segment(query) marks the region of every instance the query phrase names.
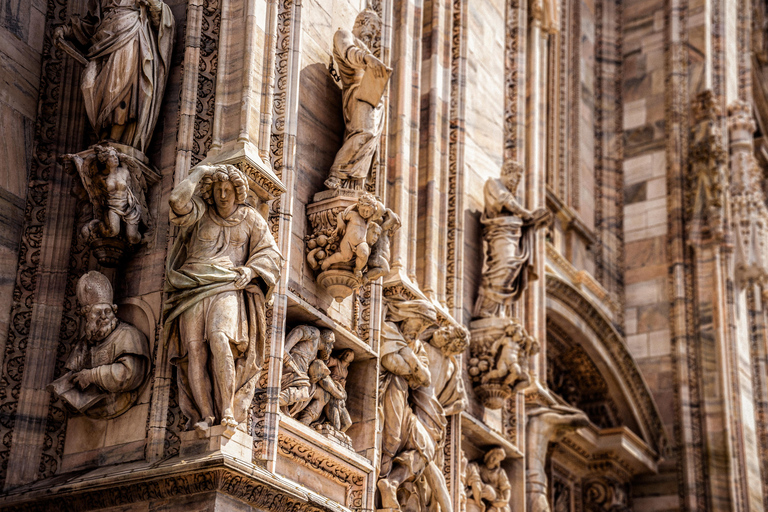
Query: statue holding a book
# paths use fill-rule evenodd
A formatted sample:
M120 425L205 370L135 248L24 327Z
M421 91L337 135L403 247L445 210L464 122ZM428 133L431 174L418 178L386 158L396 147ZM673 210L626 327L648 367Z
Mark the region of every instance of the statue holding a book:
M342 100L345 125L344 143L336 156L325 184L330 189L346 188L353 189L363 189L375 157L384 122L383 94L392 71L379 59L370 50L374 36L381 30L381 21L376 13L369 9L364 9L357 17L352 31L340 29L335 33L333 43L333 57L339 73L342 86Z

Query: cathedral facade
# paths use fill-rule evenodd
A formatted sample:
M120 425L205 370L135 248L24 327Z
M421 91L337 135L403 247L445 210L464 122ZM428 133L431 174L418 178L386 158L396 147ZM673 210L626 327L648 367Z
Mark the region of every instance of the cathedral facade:
M0 4L0 218L0 510L489 512L764 511L768 506L768 181L768 3L760 0L10 0Z

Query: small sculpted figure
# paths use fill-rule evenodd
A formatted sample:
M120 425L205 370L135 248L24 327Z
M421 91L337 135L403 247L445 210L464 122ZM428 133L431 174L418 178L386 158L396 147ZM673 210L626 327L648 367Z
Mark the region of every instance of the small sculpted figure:
M248 187L246 176L232 164L195 167L188 177L174 188L170 197L170 222L181 229L168 259L166 274L166 290L165 318L171 362L176 365L182 411L190 420L186 428L193 427L203 435L216 422L230 428L244 427L263 361L264 339L266 335L265 306L279 277L283 262L266 221L255 208L246 203Z
M466 484L471 493L474 504L480 511L495 512L510 512L509 501L511 497L511 485L505 470L499 465L506 457L504 449L500 447L496 447L487 452L484 458L484 465L473 462L468 465Z
M314 395L318 382L331 374L323 361L329 359L335 339L333 331L308 325L300 325L291 330L286 339L284 347L283 369L279 402L284 412L294 417L304 410ZM313 365L318 359L322 364Z
M380 377L380 415L383 419L381 468L378 486L381 508L401 509L397 492L404 486L423 486L431 491L431 504L423 503L423 507L437 506L443 512L453 512L445 478L437 464L437 452L445 436L446 419L433 387L428 357L420 337L426 328L436 323L436 311L428 300L400 300L388 299L386 319L382 328L381 361L383 370ZM409 494L416 500L421 493L414 489Z
M381 29L381 22L377 14L370 9L366 9L357 16L352 31L340 29L335 33L333 43L333 56L341 78L343 112L345 124L344 142L336 156L325 184L330 189L336 189L341 187L363 189L376 154L384 122L382 96L391 71L370 50L373 39Z
M84 336L74 347L65 364L67 373L49 385L49 389L80 412L90 417L106 419L120 415L133 405L138 397L138 392L145 380L150 366L150 356L146 336L132 325L118 320L115 314L117 307L112 301L112 287L107 277L97 271L90 271L79 279L76 291L77 298L81 306L80 312L84 321Z
M556 404L551 406L535 408L528 413L528 420L526 426L526 446L527 510L534 512L551 512L548 500L548 481L546 471L546 456L550 442L558 442L568 433L589 425L589 420L585 413L578 409L569 406Z
M398 215L388 208L384 212L383 217L379 220L381 232L377 237L377 241L371 244L371 252L368 258L368 269L365 275L365 282L373 281L390 273L390 250L392 234L401 227L401 221Z
M144 154L150 141L159 112L168 75L175 28L175 22L170 8L160 0L88 0L88 14L84 17L73 16L67 24L57 28L54 34L54 43L85 66L82 76L81 85L87 115L99 140L109 140L133 147Z
M341 432L346 432L352 424L352 421L348 410L346 406L346 381L349 370L349 366L354 359L354 352L348 348L339 353L337 357L331 357L328 367L330 372L330 377L335 384L335 389L330 387L323 386L324 393L320 401L327 400L323 411L326 421L336 429ZM340 390L344 391L343 399L333 390Z
M521 375L521 368L519 362L519 353L521 348L521 344L527 336L524 329L520 324L515 322L508 325L505 331L505 335L496 339L493 343L490 349L490 356L496 359L495 367L487 372L481 379L482 384L494 379L503 379L503 385L512 385Z
M512 315L512 304L520 297L527 286L529 269L532 265L533 235L538 227L549 221L549 214L544 208L531 213L516 201L515 196L522 172L521 166L515 162L511 162L504 167L500 179L489 179L484 187L485 209L480 222L485 226L483 235L486 247L485 268L474 311L474 316L481 318L508 317Z
M357 203L348 207L337 216L336 237L341 237L339 244L338 251L328 256L321 264L322 270L327 270L332 264L354 261L354 273L357 278L362 278L362 272L368 262L372 247L377 241L381 232L381 226L375 222L385 210L384 206L370 194L363 194Z

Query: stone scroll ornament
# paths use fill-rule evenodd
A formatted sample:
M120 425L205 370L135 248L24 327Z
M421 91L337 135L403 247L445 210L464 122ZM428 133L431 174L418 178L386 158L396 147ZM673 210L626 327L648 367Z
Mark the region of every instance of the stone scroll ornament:
M352 449L351 439L345 433L352 423L346 404L347 397L346 382L350 365L354 359L354 351L347 349L332 353L335 337L333 331L302 324L292 329L286 339L279 403L283 412L304 424L312 427L342 445Z
M532 212L523 208L515 198L523 169L517 162L511 161L504 165L500 178L490 178L484 186L485 207L482 218L485 258L482 279L474 309L474 319L470 325L473 340L469 368L475 391L486 407L494 409L501 408L508 397L529 384L528 359L538 351L538 344L513 316L513 306L527 288L535 256L534 232L549 223L550 213L543 208Z
M501 463L506 457L506 451L501 447L494 447L487 452L482 462L472 462L467 465L466 474L464 480L466 487L464 491L467 497L466 512L511 512L509 501L511 497L512 489L506 471L501 467Z
M84 66L80 83L86 112L97 143L83 152L62 157L69 171L79 177L92 208L91 220L81 231L88 240L100 265L113 267L118 265L128 249L148 240L152 225L145 198L147 188L159 180L160 175L150 164L145 154L158 118L169 71L175 24L171 9L160 0L89 0L86 16L72 16L65 25L57 27L54 33L54 45Z
M118 320L115 314L118 308L113 302L113 290L108 278L99 272L91 271L81 277L77 285L76 294L80 307L79 313L83 318L83 336L74 346L65 364L67 372L48 386L49 390L64 401L74 411L95 419L107 419L116 417L128 410L137 400L150 368L150 355L146 336L131 324Z
M314 231L306 239L307 259L310 268L318 272L317 280L339 303L361 286L389 273L389 265L391 236L401 225L399 217L391 210L387 208L371 194L364 193L357 200L340 197L328 201L319 209L308 206L310 222Z
M245 431L247 416L263 364L266 332L265 309L280 276L283 260L266 221L253 206L247 203L248 187L246 176L233 165L223 164L213 166L201 165L193 168L188 177L174 188L170 196L170 222L180 230L167 261L164 310L166 342L171 363L176 365L180 408L188 419L187 429L195 429L204 437L214 424Z
M425 300L396 300L389 298L386 303L386 318L382 326L380 355L382 369L379 382L379 416L382 422L381 465L377 484L379 508L392 511L409 510L439 510L443 512L453 512L452 505L444 474L438 464L438 455L445 441L447 421L435 388L428 355L421 337L427 329L435 325L437 321L436 311L431 303Z

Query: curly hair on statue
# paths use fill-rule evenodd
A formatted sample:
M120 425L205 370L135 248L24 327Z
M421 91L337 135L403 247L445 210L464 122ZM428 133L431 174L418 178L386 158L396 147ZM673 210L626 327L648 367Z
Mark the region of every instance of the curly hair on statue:
M248 188L247 179L243 173L239 169L232 165L228 164L223 164L212 167L211 171L202 178L200 184L200 193L203 200L210 205L214 204L214 199L212 194L213 184L217 182L223 182L230 181L235 189L236 199L236 204L245 204L248 193Z

